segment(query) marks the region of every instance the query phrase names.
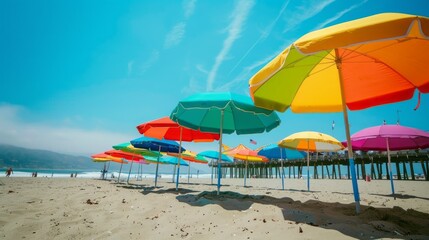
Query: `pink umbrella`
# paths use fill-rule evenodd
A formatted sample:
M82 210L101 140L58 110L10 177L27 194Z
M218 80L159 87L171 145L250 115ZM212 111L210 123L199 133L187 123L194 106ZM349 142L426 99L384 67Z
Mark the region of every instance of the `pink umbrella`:
M387 151L389 172L393 197L395 193L392 176L392 171L390 157L390 150L399 150L420 149L429 148L429 133L418 129L396 125L382 125L364 129L352 135L351 140L352 148L356 150L374 150ZM347 145L347 141L343 144Z

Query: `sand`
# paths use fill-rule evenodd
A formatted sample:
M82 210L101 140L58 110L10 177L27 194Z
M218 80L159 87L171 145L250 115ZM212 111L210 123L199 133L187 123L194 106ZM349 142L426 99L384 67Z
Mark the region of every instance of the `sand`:
M192 179L190 184L181 183L179 191L175 191L175 185L166 179L160 179L158 188L153 188L153 179L134 181L129 185L104 180L77 178L9 178L1 177L0 182L0 239L251 239L373 239L386 238L409 239L429 239L429 182L421 181L396 181L395 185L398 195L395 201L390 195L390 186L388 181L382 180L368 182L358 181L361 194L362 213L356 217L350 180L311 180L311 192L306 191L306 179L285 179L286 190L281 190L281 179L247 179L247 187L243 187L243 179L223 179L222 193L217 197L215 186L210 184L210 179Z

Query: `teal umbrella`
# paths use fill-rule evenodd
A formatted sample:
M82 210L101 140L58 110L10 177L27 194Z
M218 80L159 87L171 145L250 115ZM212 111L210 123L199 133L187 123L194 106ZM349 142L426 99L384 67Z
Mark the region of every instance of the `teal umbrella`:
M211 160L212 165L211 180L211 184L213 184L213 159L218 159L220 154L218 151L206 150L208 151L204 151L197 154L197 156L201 156L212 159ZM221 161L232 163L235 161L230 157L228 155L222 154L221 155Z
M220 133L219 146L219 152L222 151L222 133L230 134L235 132L238 134L247 134L268 132L276 127L280 124L280 120L275 112L254 106L250 97L226 92L221 93L200 93L192 95L182 100L171 113L170 118L183 126L205 132ZM221 167L220 169L221 154L219 153L218 160L218 195L220 190L220 185Z

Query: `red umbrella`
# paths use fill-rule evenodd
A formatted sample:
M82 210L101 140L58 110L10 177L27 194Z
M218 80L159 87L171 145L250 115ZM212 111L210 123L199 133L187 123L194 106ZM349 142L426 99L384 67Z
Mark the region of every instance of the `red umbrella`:
M180 141L180 149L181 147L181 141L194 142L211 142L215 140L219 140L220 135L215 133L202 132L199 130L195 130L188 128L184 127L173 121L168 117L164 117L159 119L158 119L141 124L136 127L139 133L143 134L147 137L151 137L159 139L163 139L176 141ZM178 188L179 177L180 169L180 161L178 161L177 167L178 165L176 184L176 191ZM180 154L178 158L181 158Z
M144 157L142 155L125 152L124 152L120 150L108 150L110 151L106 151L105 154L115 157L122 158L132 161L134 161L138 162L142 160L144 161Z
M177 141L181 141L179 140L190 142L211 142L215 140L219 140L219 134L213 133L203 132L184 127L173 121L168 117L164 117L159 119L148 122L137 126L139 133L143 134L148 137L153 137L153 138L170 140Z

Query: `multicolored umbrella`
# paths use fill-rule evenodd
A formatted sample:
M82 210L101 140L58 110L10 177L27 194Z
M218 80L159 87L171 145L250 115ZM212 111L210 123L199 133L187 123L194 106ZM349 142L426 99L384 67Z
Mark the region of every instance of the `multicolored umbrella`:
M153 138L170 140L179 141L179 149L182 145L182 141L193 142L211 142L219 139L219 134L203 132L196 130L184 127L173 121L168 117L164 117L159 119L158 119L141 124L136 127L139 133L143 134L147 137L153 137ZM177 168L176 190L178 190L179 179L180 171L180 161L178 161ZM182 158L180 157L182 151L179 150L178 158ZM189 173L188 175L188 183L189 181ZM188 173L190 168L188 167Z
M317 132L309 131L303 131L305 132L300 132L290 135L279 142L278 145L280 147L294 149L307 152L307 188L310 192L310 186L309 163L309 152L335 152L344 149L344 147L341 142L329 135Z
M181 152L186 150L186 149L180 146L177 142L168 140L160 140L153 138L144 137L140 137L129 142L136 148L141 148L160 152ZM156 167L155 182L155 187L157 187L158 169L158 163ZM159 162L160 155L159 157L158 155L158 161L156 162Z
M256 106L284 112L289 106L293 112L343 112L347 139L350 143L350 135L347 110L359 110L374 106L406 100L412 98L415 89L423 93L429 93L429 68L427 64L429 60L429 19L425 17L404 14L390 13L384 13L336 25L309 33L300 38L264 67L255 75L249 81L251 95ZM348 154L352 178L352 183L356 205L356 213L360 212L360 200L351 145L349 144Z
M220 190L221 172L221 168L220 163L221 159L222 135L224 133L230 134L231 133L243 134L260 133L271 130L280 124L280 120L275 112L254 106L254 105L249 97L226 92L227 93L201 93L190 96L181 101L172 112L170 118L174 121L178 122L180 125L205 132L220 133L219 146L218 169L218 195Z
M282 184L282 189L284 190L284 174L283 160L285 160L300 159L305 157L305 153L304 152L290 149L282 148L275 144L271 144L263 147L258 150L258 154L266 157L270 159L280 159L282 172L281 174Z
M258 152L247 147L242 144L239 144L236 148L231 148L223 152L225 154L231 156L235 159L245 161L244 185L245 188L246 186L247 173L248 163L249 161L256 162L266 162L270 161L264 156L262 156L258 155Z
M356 133L351 136L351 143L354 150L362 150L369 151L367 150L387 151L389 171L392 194L395 198L395 191L393 182L390 152L392 150L401 150L424 149L429 147L429 133L418 129L397 125L383 125L379 126L376 126L364 129Z

